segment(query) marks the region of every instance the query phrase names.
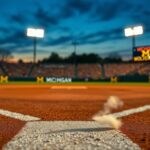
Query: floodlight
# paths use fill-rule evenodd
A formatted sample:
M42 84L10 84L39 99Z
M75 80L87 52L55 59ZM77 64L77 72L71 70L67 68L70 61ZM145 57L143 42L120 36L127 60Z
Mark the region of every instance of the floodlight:
M44 36L44 30L43 29L29 28L27 30L27 36L29 37L33 37L33 49L34 47L33 54L33 62L35 65L36 61L36 46L37 44L36 39L39 38L43 38Z
M134 35L139 35L143 34L143 27L141 26L137 26L133 28Z
M133 27L127 28L124 30L125 34L126 37L139 35L143 34L143 27L141 26L137 26Z
M125 35L126 37L131 36L133 36L133 29L131 28L127 28L123 31L125 31Z
M32 37L43 38L44 36L44 30L43 29L39 29L29 28L27 30L27 36Z
M143 26L134 26L132 27L131 27L124 29L125 36L128 37L132 37L132 50L134 54L134 48L136 47L136 43L135 39L137 35L139 35L143 34Z

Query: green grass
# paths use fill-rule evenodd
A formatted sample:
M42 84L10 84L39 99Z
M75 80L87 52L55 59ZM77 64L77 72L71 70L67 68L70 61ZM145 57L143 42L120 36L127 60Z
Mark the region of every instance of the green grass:
M137 85L150 86L150 83L146 82L148 83L144 82L119 82L115 83L107 82L79 82L65 83L49 83L43 82L45 83L30 82L21 82L17 81L19 82L12 82L4 83L0 83L2 85L8 85L6 84L10 85L14 85L12 84L17 85L31 85L29 84L36 85L53 85L51 84L55 85L53 84L66 85L115 85L113 86L122 85L130 85L128 86Z

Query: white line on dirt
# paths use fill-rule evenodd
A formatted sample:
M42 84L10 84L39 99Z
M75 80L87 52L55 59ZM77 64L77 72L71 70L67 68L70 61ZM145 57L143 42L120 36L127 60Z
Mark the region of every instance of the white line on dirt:
M137 113L143 112L147 110L150 110L150 105L147 105L143 106L136 108L126 110L121 112L111 114L114 116L118 118L124 117L130 115Z
M117 130L113 130L113 129L107 126L103 125L101 125L93 121L40 121L36 121L34 122L28 122L16 136L9 142L5 145L4 144L3 150L13 150L17 149L22 150L28 149L26 150L48 149L53 149L58 150L62 149L65 150L69 150L73 149L74 150L111 150L140 150L140 147L136 144L134 143L128 138L123 134Z
M85 86L52 86L51 89L63 89L72 90L77 89L75 90L81 89L79 90L84 90L89 89Z
M29 115L25 115L20 113L13 112L6 110L0 109L0 115L2 115L12 118L17 119L23 121L34 121L41 120L41 118L35 117ZM142 106L140 107L131 109L116 113L113 113L112 115L118 118L124 117L132 114L143 112L147 110L150 110L150 105L144 105L146 106Z
M9 142L3 147L3 150L20 149L55 149L105 149L120 150L125 149L140 150L140 147L134 143L122 133L116 130L111 130L113 129L106 125L100 125L93 121L39 121L41 122L38 121L34 122L28 122L20 132ZM147 105L140 107L123 111L122 112L111 114L118 118L141 112L148 110L150 110L150 105ZM35 120L35 119L39 120L40 118L33 117L11 112L3 110L0 109L0 114L14 118L26 121Z
M31 116L29 115L25 115L18 113L5 110L1 109L0 110L0 115L2 115L12 118L17 119L23 121L35 121L40 120L40 118Z

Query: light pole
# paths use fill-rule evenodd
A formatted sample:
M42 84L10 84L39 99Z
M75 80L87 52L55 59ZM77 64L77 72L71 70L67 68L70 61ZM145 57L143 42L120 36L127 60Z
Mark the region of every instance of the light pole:
M74 47L74 78L76 79L78 76L78 71L77 68L78 70L77 65L77 55L76 57L77 51L76 53L77 49L77 42L76 41L72 41L74 42L72 43Z
M135 26L133 27L125 28L124 31L126 37L132 37L132 51L134 54L134 49L136 45L135 37L138 35L142 35L143 33L143 26Z
M28 37L32 37L33 39L33 63L36 64L36 51L37 47L36 49L37 42L37 38L43 38L44 36L44 30L42 29L28 28L27 31L27 35Z

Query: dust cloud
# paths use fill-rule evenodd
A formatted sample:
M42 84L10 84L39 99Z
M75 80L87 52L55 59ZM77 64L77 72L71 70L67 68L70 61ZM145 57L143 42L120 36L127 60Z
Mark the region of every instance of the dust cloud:
M93 120L101 124L105 124L109 125L113 128L118 129L122 126L122 121L119 119L118 119L114 116L110 114L113 111L111 110L117 109L123 106L124 103L119 98L115 96L110 96L107 101L108 102L104 103L103 110L101 110L96 114L92 117Z

